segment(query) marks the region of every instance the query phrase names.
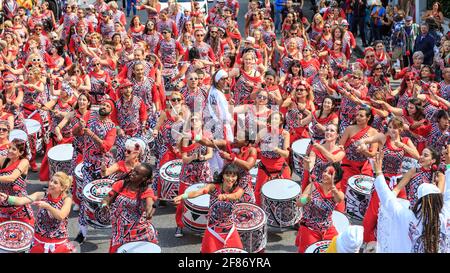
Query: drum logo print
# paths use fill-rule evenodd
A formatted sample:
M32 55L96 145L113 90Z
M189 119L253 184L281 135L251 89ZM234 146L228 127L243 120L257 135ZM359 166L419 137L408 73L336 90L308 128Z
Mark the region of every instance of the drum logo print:
M102 199L108 194L110 190L111 184L107 182L102 182L100 183L94 184L90 190L91 195L96 198Z
M209 222L211 226L224 228L231 227L233 224L231 220L232 210L232 206L233 205L228 202L223 202L219 201L212 205L210 209L211 213L209 217Z
M96 220L102 225L103 225L107 226L111 224L111 218L109 209L106 207L98 207L95 211L94 215Z
M4 224L0 226L0 248L7 250L13 251L17 251L28 247L30 244L34 236L34 230L29 226L21 223L15 222L4 222Z
M257 210L253 210L253 211L248 208L240 206L241 207L236 208L233 213L233 222L241 229L246 229L254 227L258 225L262 222L264 221L264 216L262 211Z

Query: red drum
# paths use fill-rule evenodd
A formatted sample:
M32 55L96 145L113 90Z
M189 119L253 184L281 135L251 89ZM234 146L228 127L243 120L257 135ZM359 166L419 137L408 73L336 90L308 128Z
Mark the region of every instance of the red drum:
M224 249L220 249L214 252L215 253L249 253L244 250L237 248L222 248Z
M267 224L271 226L283 228L295 225L300 219L302 214L300 208L295 204L301 191L300 186L294 181L287 179L274 179L264 184L261 191L262 193L262 207L268 218Z
M25 252L29 251L34 237L34 228L26 223L18 221L7 221L0 224L0 253L10 253Z
M305 253L326 253L331 242L331 240L324 240L311 244L305 251Z
M209 194L205 194L198 197L184 200L184 208L182 220L185 226L196 232L203 232L206 230L208 221L208 216L210 196ZM185 191L185 193L198 190L205 187L207 185L204 183L199 183L189 186Z
M348 178L348 185L346 193L346 212L349 217L353 220L358 221L362 221L369 204L370 199L374 181L375 180L373 177L362 175L356 175Z
M171 201L178 195L179 185L179 178L183 164L181 159L176 159L165 163L160 169L160 177L162 182L161 189L161 200Z
M110 213L107 207L102 208L100 205L104 197L107 196L112 187L112 184L116 181L109 179L101 179L90 182L86 185L83 190L83 194L87 201L87 221L89 225L95 228L100 229L111 228L110 217Z
M64 172L68 175L72 175L74 168L72 165L73 152L74 150L72 144L61 144L53 147L48 151L48 157L50 169L50 179L56 172L60 171Z
M255 205L248 203L238 203L232 213L232 220L236 227L241 238L242 243L245 250L250 253L255 253L259 252L265 248L267 243L267 217L264 211L259 207Z

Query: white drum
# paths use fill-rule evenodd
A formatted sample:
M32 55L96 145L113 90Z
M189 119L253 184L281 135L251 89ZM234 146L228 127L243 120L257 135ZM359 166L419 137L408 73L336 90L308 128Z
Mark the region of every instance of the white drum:
M127 243L118 248L117 252L115 253L161 253L161 247L156 244L149 242L143 241L139 241L137 242L133 242Z
M332 214L332 218L333 224L339 234L342 233L347 230L350 225L350 222L347 216L344 214L338 211L333 211Z
M180 179L179 179L183 163L181 159L176 159L165 163L160 169L159 174L160 172L161 184L161 200L171 201L178 195L179 185Z
M27 129L29 138L34 138L36 142L36 152L42 152L43 147L43 143L41 125L39 122L33 119L24 119L24 123Z
M331 242L331 240L324 240L311 244L305 251L305 253L326 253Z
M100 205L104 197L107 196L111 189L114 182L114 180L108 179L98 179L100 180L95 180L87 184L83 189L83 195L87 202L86 215L88 224L93 227L99 229L109 228L111 225L110 220L110 213L107 207L102 208Z
M305 138L303 139L299 139L292 143L292 148L291 146L292 152L292 159L294 170L298 176L299 175L302 179L303 173L303 157L307 156L309 145L310 147L311 139L309 138Z
M6 221L1 223L0 224L0 253L12 253L25 252L29 251L34 237L34 228L28 224L23 222L17 221Z
M184 208L182 220L185 225L192 230L198 232L202 232L206 230L207 225L208 221L207 217L209 209L210 196L209 194L205 194L195 198L189 199L184 200ZM205 187L207 185L204 183L200 183L189 186L184 192L187 193L198 190Z
M72 144L62 144L52 147L48 152L48 157L50 169L50 179L53 175L53 174L59 171L62 171L69 175L72 175L73 169L72 162L73 152L74 150Z
M244 250L237 248L222 248L224 249L220 249L214 252L215 253L249 253Z
M362 175L356 175L348 178L348 184L346 194L346 212L349 217L353 220L358 221L362 221L369 204L374 181L375 180L373 177Z
M77 197L81 200L82 190L81 186L83 185L83 176L82 172L83 162L76 166L74 171L75 179L75 187L76 191L75 193Z
M24 141L28 141L28 137L27 133L22 130L16 129L12 130L11 130L9 134L9 140L10 142L15 139L24 140Z
M261 190L262 194L262 207L267 215L268 219L267 221L268 225L281 228L295 225L300 219L302 214L300 208L296 206L296 201L301 191L300 185L293 181L288 179L275 179L270 181L269 181L263 185Z

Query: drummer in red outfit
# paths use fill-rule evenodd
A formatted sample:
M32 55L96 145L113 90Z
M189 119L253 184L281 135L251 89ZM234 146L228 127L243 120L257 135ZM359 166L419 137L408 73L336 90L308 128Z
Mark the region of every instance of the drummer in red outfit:
M259 207L261 204L261 190L263 185L268 181L277 178L281 178L290 179L291 175L290 169L287 163L289 155L289 150L290 137L289 132L283 130L283 118L282 114L278 112L273 112L268 119L268 127L260 131L257 143L260 149L260 163L258 167L257 179L255 189L255 195L256 203Z
M0 191L11 196L18 197L27 196L26 185L26 178L30 165L28 158L26 143L25 140L15 139L11 141L7 156L0 158ZM5 200L0 203L0 223L6 221L13 220L25 222L33 226L34 224L34 218L33 211L29 205L17 207L12 205Z
M177 205L181 200L194 198L204 194L210 194L210 202L207 228L203 237L201 253L212 253L223 248L237 248L244 249L238 232L231 218L233 209L238 201L244 193L244 190L238 186L239 176L239 169L235 164L230 164L225 167L218 177L216 182L207 185L204 188L177 196L174 201Z
M419 153L409 137L401 137L404 125L402 120L396 116L388 122L388 130L386 134L379 133L372 137L367 138L360 141L360 145L365 145L373 142L377 142L384 146L382 150L383 154L383 173L389 186L392 190L402 176L402 163L406 154L415 159L419 159ZM371 197L363 220L364 232L364 242L376 241L376 230L378 219L378 214L380 202L376 191L374 191ZM406 199L406 191L402 190L398 197L401 198Z
M344 193L335 186L335 183L340 181L343 175L343 171L339 163L335 162L324 170L320 179L321 183L314 181L312 184L308 185L301 197L297 202L297 206L304 208L303 209L303 215L300 221L300 227L296 239L296 243L299 253L304 253L306 249L312 244L322 240L332 240L338 233L332 221L332 214L337 205L344 200Z
M111 215L112 235L110 247L110 253L115 253L120 246L127 243L138 241L148 241L156 244L158 243L156 230L153 227L151 221L154 211L153 205L157 198L150 187L152 175L152 169L150 165L146 163L142 163L133 169L128 177L113 184L112 189L102 202L102 207L106 206L110 208Z
M62 172L56 172L50 181L47 192L36 192L27 197L19 197L9 196L4 193L0 193L0 199L6 200L11 204L17 206L23 206L31 204L36 205L39 209L36 216L35 233L30 253L72 253L76 252L75 246L69 242L68 225L68 218L72 204L72 200L68 192L71 186L72 181L72 177Z
M7 121L1 120L0 121L0 157L5 157L7 156L10 144L9 138L9 134L10 128L12 128Z
M346 128L340 140L339 144L344 146L346 154L342 162L342 168L344 172L343 177L338 186L341 191L345 193L346 192L348 179L353 176L361 174L371 176L373 175L372 171L372 167L368 159L376 154L378 146L378 143L372 143L369 149L366 145L362 146L357 146L359 140L373 136L377 134L377 130L371 127L370 125L373 119L373 116L371 110L366 108L359 109L355 118L356 124ZM344 211L344 205L339 207L339 211Z

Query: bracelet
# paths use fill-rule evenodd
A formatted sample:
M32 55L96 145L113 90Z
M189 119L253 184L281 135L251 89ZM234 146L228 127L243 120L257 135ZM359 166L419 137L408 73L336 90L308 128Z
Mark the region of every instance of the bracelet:
M303 197L301 198L300 199L300 203L304 204L303 205L307 204L308 200L308 198L307 197Z
M377 172L375 173L376 177L383 174L382 172Z
M15 197L13 196L8 196L7 200L8 204L13 205L14 205L15 201Z
M188 193L184 193L182 196L182 200L183 199L185 200L189 198Z

